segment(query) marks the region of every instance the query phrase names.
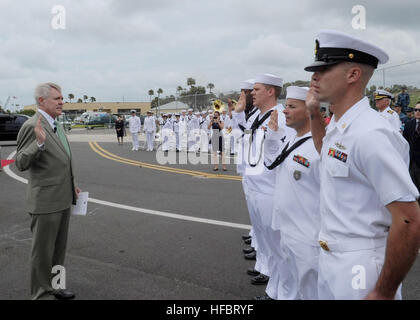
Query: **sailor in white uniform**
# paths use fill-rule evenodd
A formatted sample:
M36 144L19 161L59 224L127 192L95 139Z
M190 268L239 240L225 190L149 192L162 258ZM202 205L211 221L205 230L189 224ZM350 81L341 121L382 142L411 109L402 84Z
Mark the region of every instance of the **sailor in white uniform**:
M154 146L153 145L155 135L156 131L156 123L151 111L147 111L147 115L145 119L144 120L144 131L146 135L146 143L147 147L146 151L153 151Z
M269 118L274 109L278 109L279 126L286 136L285 118L283 112L283 105L277 104L277 100L281 93L281 89L283 80L275 75L267 74L257 75L252 93L254 105L258 106L260 113L251 124L249 119L245 121L245 97L243 92L234 111L232 116L238 124L250 129L246 131L243 139L244 143L245 157L244 179L248 193L247 202L251 221L254 232L254 236L257 240L258 246L256 257L255 271L260 273L250 280L252 284L263 284L267 283L270 275L270 261L272 258L272 247L278 244L272 243L272 231L271 226L273 199L275 183L275 174L269 170L264 165L264 148L265 130L269 121Z
M132 136L132 151L138 151L139 145L138 134L140 133L141 129L141 123L140 118L136 115L136 111L135 110L131 110L131 116L129 120L129 129Z
M377 90L374 95L376 106L381 116L382 116L389 121L392 127L393 128L398 131L401 132L401 121L399 116L397 112L396 112L390 108L391 102L394 98L394 97L390 92L383 90Z
M173 143L174 137L172 122L168 118L168 114L164 113L162 119L163 117L162 124L162 131L161 129L162 135L162 151L167 152L170 148Z
M208 150L209 142L208 144L209 139L208 134L208 125L207 114L206 110L201 112L201 117L199 118L200 138L200 152L204 152L208 153L209 149Z
M179 113L175 113L175 120L172 122L174 135L175 135L176 145L176 152L179 152L180 150L180 133L179 135L180 129L180 115Z
M182 151L187 151L187 147L188 145L187 140L188 142L187 122L187 114L186 116L187 111L186 110L182 110L181 113L179 125L179 139L180 137L179 146L179 150Z
M416 200L419 196L417 189L411 180L408 169L409 152L408 144L399 132L391 128L388 121L370 107L368 99L364 94L366 86L378 64L388 62L388 56L382 49L365 41L344 33L332 30L322 30L316 39L315 62L304 69L313 73L306 103L311 119L311 128L314 144L320 155L320 202L321 228L319 237L320 251L318 282L318 294L320 299L401 299L401 283L418 255L420 232L420 209ZM325 123L320 114L320 102L329 102L333 107L335 113L325 130Z
M267 295L274 299L309 300L318 300L318 270L319 248L318 239L321 222L319 208L320 197L319 155L311 138L310 121L305 102L309 88L290 86L287 88L286 105L284 112L286 119L286 125L296 130L296 135L290 136L285 147L279 151L282 136L278 134L277 116L275 110L271 116L265 144L265 163L268 168L276 171L276 180L272 221L272 229L280 230L281 238L277 240L278 245L274 249L275 254L273 271L266 289Z

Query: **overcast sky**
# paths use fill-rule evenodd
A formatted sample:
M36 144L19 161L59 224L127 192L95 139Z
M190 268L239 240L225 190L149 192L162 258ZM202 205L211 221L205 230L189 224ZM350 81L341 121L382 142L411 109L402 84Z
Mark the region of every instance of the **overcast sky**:
M0 82L0 100L3 105L9 95L18 97L13 102L22 106L33 103L33 90L37 83L51 81L61 84L65 98L71 92L78 98L83 95L94 96L99 101L134 101L149 101L148 90L162 88L165 96L175 94L178 85L185 87L187 77L194 77L199 85L205 86L210 82L215 84L215 91L222 92L237 90L241 81L262 73L272 73L283 77L284 81L309 80L310 74L302 69L313 61L315 37L320 29L334 29L353 34L377 44L388 52L390 60L385 67L420 59L420 23L417 16L420 11L420 0L389 1L385 0L352 1L322 0L214 0L210 1L198 0L52 0L0 0ZM386 84L403 83L420 87L420 62L386 70ZM352 8L356 5L363 5L366 10L366 30L356 30L352 28L353 13ZM52 21L57 22L57 13L52 13L52 9L56 4L65 7L65 29L53 29ZM382 85L383 77L382 71L377 71L370 84Z

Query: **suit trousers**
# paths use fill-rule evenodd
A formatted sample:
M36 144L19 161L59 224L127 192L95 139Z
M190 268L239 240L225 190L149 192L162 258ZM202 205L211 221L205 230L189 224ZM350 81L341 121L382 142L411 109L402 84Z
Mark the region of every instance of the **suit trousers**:
M31 226L31 231L33 235L32 241L31 258L31 299L39 299L51 297L54 292L52 285L52 268L57 265L63 266L64 264L67 241L70 216L70 208L59 212L44 214L30 214L32 219Z

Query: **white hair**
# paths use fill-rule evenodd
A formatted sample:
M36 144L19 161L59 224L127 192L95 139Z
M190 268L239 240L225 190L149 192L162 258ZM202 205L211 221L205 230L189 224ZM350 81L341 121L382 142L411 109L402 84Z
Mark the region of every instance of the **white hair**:
M40 85L39 83L35 89L34 96L37 106L39 106L39 98L41 98L41 97L45 99L49 97L51 89L55 89L61 93L61 87L58 85L54 83L41 83Z

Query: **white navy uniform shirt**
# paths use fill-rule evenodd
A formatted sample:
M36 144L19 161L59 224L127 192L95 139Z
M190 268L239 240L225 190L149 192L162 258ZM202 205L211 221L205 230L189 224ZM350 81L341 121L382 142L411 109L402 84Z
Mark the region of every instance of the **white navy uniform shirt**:
M199 120L199 126L201 130L205 130L207 133L208 129L208 121L206 117L200 117Z
M149 133L152 132L156 131L156 125L155 120L153 116L147 116L144 120L144 131Z
M388 106L384 111L378 113L382 116L389 121L392 126L392 128L400 132L401 126L401 121L399 116L398 113L393 110Z
M387 121L369 106L369 100L365 97L354 105L336 123L334 115L326 131L321 152L320 179L321 183L320 198L321 225L320 240L342 240L352 238L381 238L387 236L391 221L391 215L385 206L394 201L413 201L420 195L412 181L408 170L409 154L409 145L399 132L392 129Z
M180 121L181 120L175 120L172 122L173 128L173 130L175 133L179 133Z
M173 127L172 125L172 121L169 119L165 120L167 121L163 120L162 123L162 129L168 129L172 131Z
M187 126L187 130L190 131L194 129L194 123L193 125L194 119L197 117L193 114L194 115L189 115L189 113L186 117Z
M250 127L257 116L259 115L260 111L261 110L257 109L254 114L253 113L247 122L246 119L245 112L240 112L238 113L234 111L232 111L232 121L235 125L234 129L242 131L239 126L240 124L246 131ZM238 155L236 159L237 163L237 173L241 175L242 177L244 170L244 165L245 151L243 147L243 138L239 137L238 138L240 139L239 143L242 143L242 148L237 149Z
M131 133L137 133L141 131L141 125L140 118L137 116L133 116L135 117L130 117L129 122L129 129Z
M312 137L291 152L285 160L274 169L276 177L272 222L271 227L275 230L281 230L282 233L309 245L318 246L318 240L320 228L320 215L319 211L320 199L320 193L319 188L320 184L319 167L320 164L319 155L314 145ZM265 155L266 153L265 164L270 166L282 150L275 152L273 148L269 146L270 142L278 141L281 137L275 133L266 142ZM288 149L295 143L307 137L311 137L310 131L299 138L295 134L288 138L283 148L289 143Z
M264 165L264 153L261 153L261 148L264 144L265 136L265 131L260 127L268 127L268 123L271 117L267 117L254 134L254 138L251 145L249 145L250 135L249 133L245 134L243 138L244 144L243 142L244 153L243 151L244 170L243 174L245 182L250 190L251 190L270 195L274 194L275 182L275 172L268 170ZM263 114L259 113L257 116L249 118L244 128L250 128L256 119L262 119L266 113L277 108L278 114L279 133L280 132L286 133L285 117L283 113L284 108L280 103ZM233 113L233 116L238 123L241 123L241 120L245 120L245 115L243 111L242 113ZM252 164L256 164L260 170L252 167L249 162L249 157ZM251 151L251 157L248 156Z

